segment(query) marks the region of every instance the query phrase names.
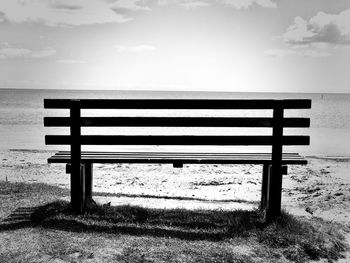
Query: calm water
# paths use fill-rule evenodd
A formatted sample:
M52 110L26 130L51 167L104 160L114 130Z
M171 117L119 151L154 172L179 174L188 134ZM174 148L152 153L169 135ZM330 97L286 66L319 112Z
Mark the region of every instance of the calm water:
M311 129L288 129L287 134L309 134L311 138L311 145L296 148L290 147L286 151L296 151L306 154L341 155L350 156L350 94L298 94L258 93L219 93L197 92L164 92L126 91L83 91L39 90L0 90L0 149L63 149L59 147L49 147L44 144L44 134L62 132L68 133L68 129L43 128L43 116L63 114L67 115L68 111L47 110L43 109L43 98L50 98L221 98L225 99L232 98L242 98L247 99L252 98L275 98L279 99L288 98L312 98L312 110L290 111L285 115L289 116L298 115L311 117ZM180 129L175 132L171 129L161 128L133 129L127 128L120 128L116 130L105 129L104 132L110 133L145 134L174 134L178 133L205 134L213 134L218 133L226 135L231 134L253 134L257 130L249 129L199 129ZM86 111L82 115L111 115L116 114L126 116L131 114L153 116L165 115L169 116L185 114L189 113L194 116L209 116L213 114L224 116L247 116L247 112L241 111L221 111L217 112L207 111L180 112L168 111L127 111ZM249 115L258 116L269 116L272 112L266 111L254 111ZM100 130L92 128L82 131L98 134ZM261 129L263 133L270 134L270 129ZM242 147L248 152L253 148Z

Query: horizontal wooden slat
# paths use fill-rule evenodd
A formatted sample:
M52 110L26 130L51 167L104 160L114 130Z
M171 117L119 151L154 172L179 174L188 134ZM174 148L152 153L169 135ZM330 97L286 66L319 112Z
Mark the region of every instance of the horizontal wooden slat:
M286 100L282 100L282 107L286 109L311 109L312 102L311 99L284 99Z
M152 151L145 152L141 151L122 152L100 151L84 151L83 150L82 155L112 155L116 154L131 155L135 155L135 154L148 156L159 155L168 155L177 156L188 155L188 154L192 156L198 155L199 156L205 155L216 156L243 156L241 157L250 156L258 156L264 158L267 156L271 157L271 153L252 153L220 152L172 152L168 151L164 152ZM292 158L303 158L297 153L283 153L284 158L285 157ZM54 155L57 156L65 156L70 155L70 151L59 151Z
M162 159L181 159L194 158L198 158L200 159L204 157L200 155L192 156L187 155L183 156L158 155L148 155L150 156L144 155L117 155L113 156L107 155L82 155L83 158L99 159L100 158L104 159L109 158L127 158L146 159L153 158ZM249 157L247 156L238 158L234 157L226 156L222 155L224 156L210 156L210 158L214 160L225 159L240 159L249 160L249 159L264 160L268 158L259 158ZM56 159L68 159L71 157L68 155L64 156L55 156ZM288 158L288 160L300 160L300 158Z
M265 153L185 153L161 152L111 152L103 154L99 152L82 152L82 162L111 163L124 163L128 162L137 163L203 163L242 164L266 164L271 163L271 154ZM282 157L282 164L305 164L308 162L304 158L297 154L285 153ZM69 152L60 152L48 159L49 163L70 163L70 156Z
M306 128L310 127L310 119L308 118L284 118L283 121L283 127L296 128Z
M150 163L171 164L175 163L192 164L269 164L272 162L269 160L247 160L221 159L216 160L208 159L168 159L170 158L163 159L151 158L145 159L123 158L98 159L94 159L82 158L82 162L95 163ZM298 160L292 161L294 160L283 160L282 163L284 165L289 164L293 164L298 165L307 164L307 161L303 160L298 161ZM48 159L48 163L68 163L71 161L65 160L54 160Z
M86 158L82 157L82 162L93 163L156 163L167 164L172 163L172 164L176 163L189 164L270 164L272 160L240 159L239 160L233 159L215 159L217 160L209 159L202 159L204 158L196 159L176 159L166 158L162 159L156 158L144 158L140 159L130 158L101 158L97 159L93 158ZM298 165L307 164L307 160L283 160L282 163L284 165L289 164L293 164ZM63 160L52 159L48 159L48 163L70 163L70 160L67 159Z
M291 109L306 109L311 108L311 100L307 99L299 99L277 100L268 99L252 100L201 99L128 99L82 99L80 102L81 108L86 109L272 109L278 105L282 106L282 108ZM71 104L71 100L67 99L44 99L44 107L47 108L64 109L64 108L68 109Z
M81 144L84 145L272 145L272 136L186 136L139 136L117 135L85 135L81 137ZM47 145L66 145L70 144L70 136L66 135L45 135L45 141ZM309 145L309 136L283 136L283 145Z
M123 154L115 155L107 154L103 155L99 154L94 155L92 154L83 154L82 157L87 158L131 158L129 157L135 158L139 158L143 159L154 158L164 159L170 158L174 159L199 158L203 158L203 154L193 154L189 153L185 155L167 154L148 154L138 153L134 153L132 154ZM208 155L208 158L215 159L233 159L231 158L240 159L247 159L247 160L252 158L257 159L271 159L271 156L267 155L259 157L252 157L249 155L244 155L236 156L221 154L223 155ZM55 155L56 160L57 159L65 159L70 158L70 157L69 153L68 155ZM293 157L289 156L285 156L285 159L292 160L300 160L300 157L293 156Z
M81 117L81 126L96 127L120 127L124 126L129 127L200 127L272 127L274 119L262 117L258 118L248 117L244 118L240 117L169 117ZM44 126L51 127L59 127L70 126L70 117L44 117ZM307 118L285 118L283 122L283 127L310 127L310 120Z

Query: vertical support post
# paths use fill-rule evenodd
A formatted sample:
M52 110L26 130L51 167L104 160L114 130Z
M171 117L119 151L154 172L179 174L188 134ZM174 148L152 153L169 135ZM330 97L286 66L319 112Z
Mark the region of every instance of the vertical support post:
M80 213L84 211L85 210L86 202L85 196L86 190L85 191L86 187L85 189L86 183L86 167L85 163L83 164L81 164L81 169L80 180L79 189L80 199L79 197L80 203L80 209L79 211Z
M81 166L81 130L80 119L81 115L80 102L79 100L72 100L70 110L70 137L71 141L70 145L71 159L71 203L73 211L79 214L83 212L83 190L82 186L83 172L84 172Z
M261 211L264 211L266 208L267 203L267 199L268 191L267 193L268 187L268 178L269 174L270 164L263 164L262 179L261 197L260 208Z
M268 196L266 214L266 220L269 221L274 218L278 217L281 213L281 206L282 184L282 160L283 138L283 118L284 112L282 104L280 101L276 101L276 103L273 112L273 116L272 153L272 165L271 170L268 177Z
M93 164L91 163L85 163L85 198L86 202L88 202L92 199L92 195L93 183L92 185L93 179Z

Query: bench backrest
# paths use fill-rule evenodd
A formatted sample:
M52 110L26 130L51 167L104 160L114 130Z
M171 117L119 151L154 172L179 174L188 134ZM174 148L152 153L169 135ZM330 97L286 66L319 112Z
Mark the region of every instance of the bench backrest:
M305 128L310 126L310 118L284 118L284 109L311 109L311 100L305 99L273 100L262 99L258 100L227 100L205 99L178 99L174 100L164 99L84 99L80 100L60 99L44 99L44 107L52 109L70 109L70 117L44 117L44 127L70 127L70 135L46 135L45 143L49 145L163 145L271 145L280 148L284 145L309 145L309 136L295 135L283 136L283 127L290 127L294 128L299 127ZM268 127L272 128L272 135L237 135L233 136L201 135L105 135L81 135L81 127ZM154 117L81 117L81 109L169 109L210 110L214 109L225 110L273 110L273 117L267 117Z

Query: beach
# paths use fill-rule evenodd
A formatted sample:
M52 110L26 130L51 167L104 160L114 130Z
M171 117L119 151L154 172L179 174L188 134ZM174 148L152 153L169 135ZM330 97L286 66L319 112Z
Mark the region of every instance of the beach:
M95 164L93 184L94 198L101 203L110 203L114 205L129 204L157 208L216 209L253 209L259 205L261 187L262 167L258 165L186 165L182 168L174 168L169 164ZM350 194L349 190L350 180L350 157L323 157L309 156L307 165L289 165L288 175L283 176L283 189L282 206L287 212L309 218L318 217L331 221L338 222L350 227ZM44 183L67 189L70 188L70 177L65 172L65 164L47 164L47 159L55 152L51 151L27 150L10 150L1 152L0 181L31 183ZM69 195L65 198L69 201Z
M128 205L164 209L182 208L192 210L214 210L227 211L240 209L253 210L259 206L261 191L262 165L203 165L185 164L183 168L175 168L170 164L94 164L93 198L98 204L115 206ZM312 112L307 115L307 110L301 114L311 118L311 128L303 131L311 136L311 145L306 147L286 148L284 152L298 152L308 160L308 165L289 165L288 174L283 176L282 209L293 215L312 220L324 220L342 226L343 232L350 244L350 151L348 147L350 143L350 117L348 111L350 96L331 95L327 96L291 94L275 94L271 97L280 98L284 96L290 98L313 98ZM70 201L70 175L65 173L65 164L48 164L47 159L57 151L64 148L44 146L44 135L58 130L44 129L42 122L43 116L47 114L42 107L42 99L49 97L90 97L92 92L72 91L66 94L56 91L35 91L35 93L4 90L0 110L2 114L0 118L0 135L4 139L0 148L0 182L33 184L42 183L63 189L64 194L56 198ZM42 199L39 194L34 203L23 203L22 199L12 200L10 204L0 203L0 219L7 219L17 208L42 205L55 199L55 195L46 195ZM238 151L252 152L260 150L253 147L243 147ZM195 112L194 116L210 116L211 112ZM168 129L153 130L157 134L172 133ZM110 92L99 92L97 97L114 94L114 98L119 96ZM267 98L267 94L249 94L250 97ZM129 128L125 128L118 131L124 133L138 133ZM142 94L130 93L122 95L128 97L142 97ZM350 262L350 254L346 257L338 262ZM217 132L208 129L203 132L210 135ZM153 97L163 97L167 94L154 93ZM142 112L148 116L160 114L153 112ZM216 98L224 97L224 94L211 94ZM146 150L163 150L159 147L152 147ZM231 133L231 130L222 130L223 135ZM201 134L201 130L191 130L192 133ZM231 151L230 147L224 147L220 150ZM235 94L239 99L247 94ZM123 116L128 116L129 112L119 112ZM220 112L225 117L233 113ZM189 131L179 129L177 132L184 133ZM22 97L26 103L19 103ZM57 112L50 112L54 117ZM330 110L323 114L324 109Z
M93 191L93 198L98 204L112 206L129 205L150 208L168 209L181 208L192 210L211 210L224 211L240 209L247 210L254 210L259 206L261 186L262 167L258 165L186 165L182 168L173 168L172 165L162 164L96 164L94 168ZM350 157L326 157L308 156L308 165L290 165L288 175L283 176L282 209L292 215L313 220L325 220L341 227L346 239L350 242L350 193L349 189L350 181L349 173L350 167ZM0 216L3 220L10 217L13 212L24 207L33 207L51 202L57 198L69 201L70 176L65 173L65 164L47 164L47 158L52 155L55 151L33 150L1 150L0 181L29 184L44 183L67 190L63 196L57 197L54 193L41 196L40 192L36 193L37 198L30 202L22 198L12 200L10 204L1 203ZM336 261L344 263L349 262L350 254L346 253L346 258ZM323 260L315 262L328 262Z

